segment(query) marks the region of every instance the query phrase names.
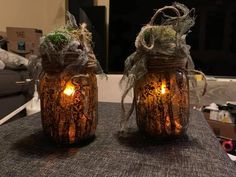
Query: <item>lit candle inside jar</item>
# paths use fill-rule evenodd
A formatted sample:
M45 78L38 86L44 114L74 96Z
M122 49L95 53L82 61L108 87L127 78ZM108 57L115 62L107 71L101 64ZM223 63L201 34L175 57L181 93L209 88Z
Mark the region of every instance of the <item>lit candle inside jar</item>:
M137 83L135 89L136 103L136 118L137 124L141 131L156 137L161 136L166 136L179 135L183 133L186 129L189 117L188 112L188 89L187 78L181 78L171 74L161 74L149 73L144 79Z
M63 92L65 95L70 96L74 94L75 90L75 89L74 85L70 84L66 84L66 87Z
M165 94L166 92L166 85L163 83L162 82L161 89L161 94Z

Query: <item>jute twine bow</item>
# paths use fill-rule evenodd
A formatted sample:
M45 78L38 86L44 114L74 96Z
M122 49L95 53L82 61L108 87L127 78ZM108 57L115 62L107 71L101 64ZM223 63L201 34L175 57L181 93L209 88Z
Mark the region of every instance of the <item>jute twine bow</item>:
M159 14L160 15L163 11L167 10L171 10L175 12L177 16L177 23L176 25L180 24L179 23L180 14L179 10L172 6L166 6L162 8L157 10L149 22L148 25L147 25L142 29L140 33L137 37L135 43L136 46L138 50L146 50L147 52L153 50L154 45L155 41L154 37L151 33L151 39L150 44L151 42L150 46L148 46L143 35L141 35L145 33L142 33L143 31L148 29L148 28L152 29L153 26L155 21ZM176 40L177 38L177 32L176 34ZM177 40L176 41L177 43Z
M205 94L207 86L205 74L200 71L194 69L194 65L191 58L189 54L189 49L186 45L185 40L183 41L179 33L178 32L180 21L187 17L191 11L184 12L185 7L178 3L175 3L174 6L166 6L156 11L148 24L142 28L139 34L136 38L135 45L137 49L135 53L130 56L126 61L127 65L125 69L124 75L120 83L121 86L124 81L126 85L121 100L121 104L122 112L120 126L122 132L126 131L126 125L135 107L135 94L134 94L132 102L130 109L126 112L124 104L124 101L129 92L135 87L135 85L148 71L152 67L158 66L159 71L168 69L173 71L173 68L182 70L183 72L188 73L199 74L203 76L204 88L202 94L203 95ZM175 29L175 43L168 43L166 48L162 51L155 48L155 36L150 33L150 40L148 44L147 43L144 36L144 30L152 30L155 21L158 16L166 10L172 10L176 15L176 17L171 17L173 21L172 25ZM149 60L147 64L147 60L151 54L151 56L156 56L157 60ZM180 61L185 58L186 60L185 64L179 64L181 66L176 67ZM171 66L164 65L159 62L164 62L167 61L169 65L172 62ZM158 62L158 56L161 59ZM181 11L183 15L181 17ZM176 50L180 48L182 50Z

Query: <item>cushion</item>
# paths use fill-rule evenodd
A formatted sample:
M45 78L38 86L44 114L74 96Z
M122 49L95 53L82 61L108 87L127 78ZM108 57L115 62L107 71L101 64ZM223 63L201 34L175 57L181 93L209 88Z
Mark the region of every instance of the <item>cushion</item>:
M25 69L28 65L28 59L27 59L23 57L10 52L4 50L0 48L0 60L5 63L6 67L6 68L13 69Z

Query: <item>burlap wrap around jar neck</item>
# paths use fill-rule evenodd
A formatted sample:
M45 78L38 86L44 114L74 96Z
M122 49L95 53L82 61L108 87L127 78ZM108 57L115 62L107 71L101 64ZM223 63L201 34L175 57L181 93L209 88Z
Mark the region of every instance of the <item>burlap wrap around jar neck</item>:
M94 72L96 68L97 64L95 59L89 55L88 56L88 60L86 63L82 63L81 60L80 58L79 60L80 54L73 52L67 52L63 54L55 53L56 54L43 55L42 58L42 67L44 71L44 72L53 73L57 73L61 72L68 67L73 65L74 66L85 72ZM63 60L60 59L63 58Z
M187 63L188 59L186 58L180 58L172 56L156 55L148 55L147 57L147 61L146 65L147 69L147 72L156 72L154 73L163 72L177 70L187 70Z

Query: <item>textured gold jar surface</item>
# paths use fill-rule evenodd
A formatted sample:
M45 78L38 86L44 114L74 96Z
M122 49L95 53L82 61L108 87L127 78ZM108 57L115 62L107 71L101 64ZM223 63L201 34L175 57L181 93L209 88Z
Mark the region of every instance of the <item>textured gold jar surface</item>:
M168 137L182 135L180 134L184 133L188 125L189 119L189 90L188 79L184 70L180 69L171 69L171 71L166 70L162 72L158 72L152 71L147 73L142 79L138 81L134 89L136 109L136 118L137 124L140 130L145 133L154 137Z
M96 75L92 73L78 74L75 75L75 73L66 71L63 71L58 73L44 73L40 80L40 90L41 108L41 116L43 129L46 135L50 137L53 141L59 144L77 144L94 136L97 124L98 114L97 116L98 99L98 95L97 82Z

